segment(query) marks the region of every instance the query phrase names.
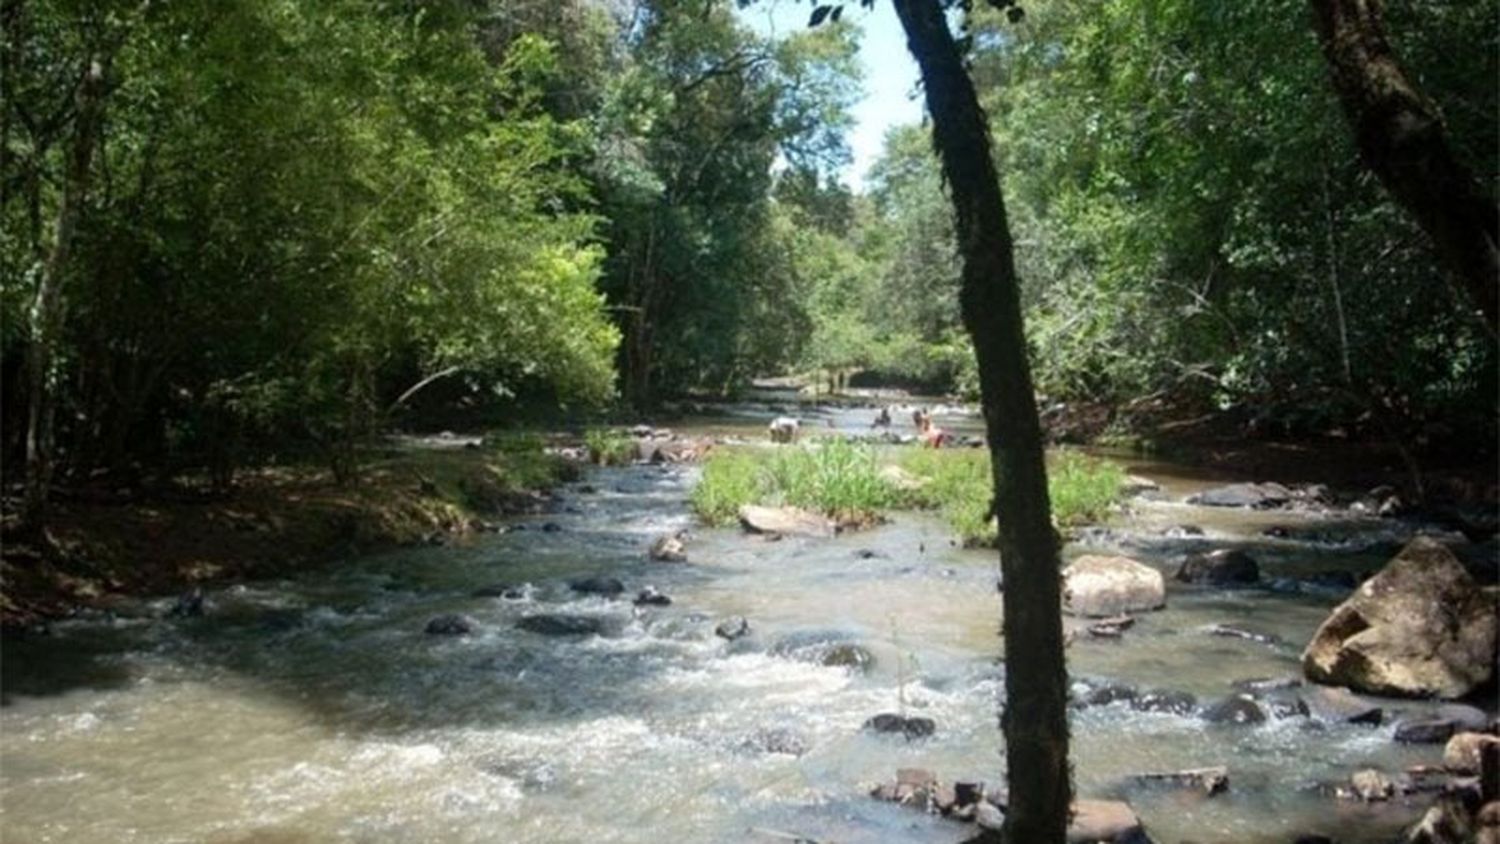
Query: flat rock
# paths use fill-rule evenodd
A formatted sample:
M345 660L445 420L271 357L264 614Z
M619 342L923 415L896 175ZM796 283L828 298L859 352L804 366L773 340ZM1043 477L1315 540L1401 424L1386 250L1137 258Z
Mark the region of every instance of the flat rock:
M1067 829L1066 838L1068 844L1097 844L1102 841L1111 844L1149 844L1149 839L1138 817L1128 804L1120 801L1090 800L1079 799L1073 804L1073 816Z
M837 527L833 521L821 515L797 508L787 507L767 507L755 505L743 505L738 514L741 525L749 532L782 535L799 535L817 537L833 537Z
M1363 584L1324 621L1301 657L1305 675L1316 682L1349 687L1370 693L1396 696L1462 698L1492 678L1495 666L1497 619L1495 596L1480 587L1444 545L1425 537L1417 537L1378 573Z
M1321 720L1334 723L1348 723L1378 725L1384 721L1384 711L1381 706L1362 699L1346 689L1331 687L1315 687L1307 690L1305 699L1312 715Z
M1071 614L1088 617L1110 617L1162 608L1166 604L1164 580L1160 571L1125 557L1087 555L1079 558L1063 570L1063 588L1064 608Z
M1186 503L1200 506L1221 507L1239 507L1263 509L1278 507L1286 504L1292 500L1294 494L1287 487L1276 483L1238 483L1210 489L1189 497Z

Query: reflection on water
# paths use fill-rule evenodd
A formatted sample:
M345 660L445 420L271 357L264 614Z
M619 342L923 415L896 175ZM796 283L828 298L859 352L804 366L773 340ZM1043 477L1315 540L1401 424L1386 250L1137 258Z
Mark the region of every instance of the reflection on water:
M103 618L62 623L49 638L4 643L0 787L7 841L768 841L766 829L849 842L961 840L969 830L864 798L867 786L907 764L997 782L1000 776L997 564L992 554L954 549L940 523L905 515L876 530L832 540L763 541L730 531L696 531L687 565L650 563L642 552L655 534L692 526L684 504L693 469L602 469L587 481L599 492L566 496L572 511L549 516L562 531L519 530L457 547L414 550L355 560L296 579L235 587L213 595L203 619ZM1118 704L1076 711L1074 755L1079 793L1130 798L1159 842L1272 842L1309 832L1335 833L1344 842L1386 840L1418 807L1341 805L1308 789L1367 765L1391 771L1439 757L1441 748L1396 746L1389 727L1322 726L1299 718L1246 727L1209 726L1194 717L1136 711ZM1167 610L1145 617L1120 641L1077 640L1069 654L1077 679L1185 691L1211 703L1239 679L1297 674L1297 653L1338 595L1172 589ZM1145 503L1116 530L1089 535L1090 550L1122 550L1165 569L1184 550L1246 542L1271 577L1376 567L1381 545L1401 539L1385 524L1197 508ZM1131 773L1228 764L1232 790L1214 799L1128 787ZM902 707L937 721L937 736L915 743L859 732L866 717ZM539 611L600 618L604 635L549 637L516 629L516 620ZM797 644L809 638L862 645L876 658L867 671L822 665ZM567 581L591 573L618 576L631 592L617 601L573 593ZM479 629L467 638L424 635L428 618L453 611L473 617ZM1212 636L1204 628L1225 623L1276 635L1284 645ZM752 636L732 644L713 634L717 621L730 614L750 619ZM637 609L627 596L649 583L673 597L670 607ZM1272 523L1351 541L1275 539L1261 535ZM528 585L517 599L472 595L495 584ZM1178 498L1195 483L1149 466ZM1197 525L1203 535L1167 537L1183 523Z

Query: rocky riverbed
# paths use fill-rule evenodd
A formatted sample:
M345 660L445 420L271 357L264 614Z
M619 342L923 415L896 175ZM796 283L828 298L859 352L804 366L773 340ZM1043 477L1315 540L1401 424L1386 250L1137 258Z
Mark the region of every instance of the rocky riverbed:
M684 504L697 469L671 463L595 470L557 494L552 510L458 544L361 557L298 578L263 581L205 593L200 604L168 596L86 615L4 643L0 788L8 839L70 841L402 841L774 841L788 834L826 841L961 841L975 822L870 797L902 768L925 771L934 784L1003 784L995 712L1002 686L994 554L953 547L942 524L921 514L897 514L889 524L830 537L699 529ZM1069 619L1075 767L1080 798L1124 802L1157 842L1389 841L1419 819L1449 782L1443 741L1493 720L1493 700L1478 699L1479 713L1434 701L1323 692L1302 681L1302 651L1336 606L1418 532L1436 533L1478 575L1493 577L1494 545L1331 499L1226 507L1186 501L1219 485L1163 465L1134 467L1159 486L1110 527L1082 532L1065 556L1128 557L1160 577L1161 606L1108 606ZM1237 560L1224 583L1191 574L1215 569L1186 559L1222 550L1253 557L1255 577Z

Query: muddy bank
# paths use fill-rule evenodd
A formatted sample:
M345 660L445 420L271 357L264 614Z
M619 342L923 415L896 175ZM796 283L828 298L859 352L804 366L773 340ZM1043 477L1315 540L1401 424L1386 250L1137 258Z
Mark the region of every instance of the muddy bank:
M481 446L476 440L448 437L446 441L408 442L367 464L356 481L340 485L327 470L316 466L281 466L241 472L229 493L215 493L191 480L153 492L76 489L62 491L54 500L49 549L16 537L13 501L6 499L5 540L0 565L0 623L12 633L85 607L107 608L127 596L159 595L228 582L292 574L337 558L395 547L462 542L496 527L490 520L509 515L546 512L555 504L549 489L578 475L577 464L552 454L509 452Z

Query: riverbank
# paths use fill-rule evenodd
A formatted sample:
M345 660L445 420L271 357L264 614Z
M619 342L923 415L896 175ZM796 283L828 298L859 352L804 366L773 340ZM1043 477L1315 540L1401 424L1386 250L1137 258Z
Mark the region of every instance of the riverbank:
M508 515L545 511L552 505L551 488L577 475L575 463L542 451L540 442L495 446L454 439L405 444L368 457L356 480L340 484L325 467L311 465L276 466L239 472L229 492L213 493L202 479L188 478L153 492L68 489L53 502L51 549L12 539L15 520L7 500L6 539L0 561L0 623L8 630L22 629L87 607L106 608L126 597L173 593L222 583L284 575L335 559L389 548L455 542L496 528L489 520Z

